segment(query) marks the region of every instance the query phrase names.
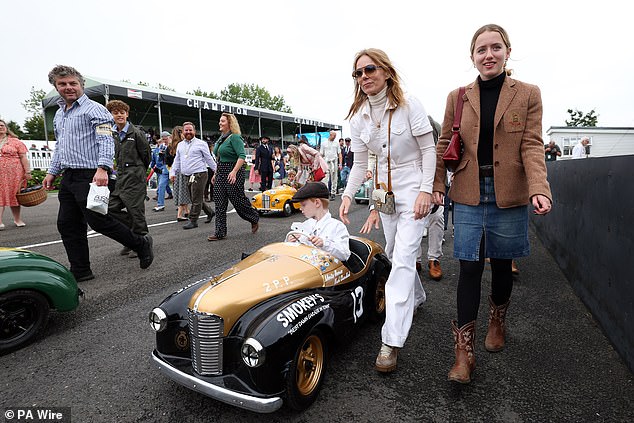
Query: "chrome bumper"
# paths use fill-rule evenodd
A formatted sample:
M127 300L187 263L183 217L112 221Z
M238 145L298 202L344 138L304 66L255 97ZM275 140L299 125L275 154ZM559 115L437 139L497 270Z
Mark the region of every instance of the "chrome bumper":
M264 207L256 208L256 210L259 212L282 212L283 210L283 208L276 208Z
M237 407L260 413L271 413L277 410L281 407L283 402L280 397L266 398L259 398L236 392L204 381L181 371L172 366L160 358L155 350L152 353L152 361L162 373L174 381L190 389L215 399Z

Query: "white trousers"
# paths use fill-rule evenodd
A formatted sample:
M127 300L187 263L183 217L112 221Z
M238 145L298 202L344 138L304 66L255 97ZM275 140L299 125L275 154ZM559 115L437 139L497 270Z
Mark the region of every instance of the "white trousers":
M332 161L327 161L327 169L326 176L322 181L327 187L330 180L332 181L331 190L331 195L337 195L338 169L338 163L337 159Z
M397 213L390 215L380 214L384 230L386 242L386 253L393 265L385 287L386 305L386 319L381 331L383 343L393 347L402 347L406 341L412 322L414 309L426 300L426 295L416 268L416 258L421 242L424 226L423 219L415 220L412 208L415 198L411 200L411 207L407 207L405 211L399 211L399 205L398 192L394 192L397 199Z
M434 213L425 217L423 220L428 230L428 234L427 238L428 242L427 256L427 260L439 260L443 255L442 246L442 242L444 234L444 206L439 206L438 210ZM417 261L422 262L423 252L423 243L421 242L417 256Z

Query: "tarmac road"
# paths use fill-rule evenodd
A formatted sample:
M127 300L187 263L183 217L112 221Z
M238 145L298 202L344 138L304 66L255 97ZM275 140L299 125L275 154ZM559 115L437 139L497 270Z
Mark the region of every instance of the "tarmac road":
M416 316L409 340L399 357L399 369L392 375L377 374L372 365L380 344L380 324L367 324L350 342L334 347L324 385L316 404L301 414L283 408L272 415L259 415L220 403L179 386L159 374L149 362L155 338L147 322L147 313L165 297L188 282L219 272L238 260L242 251L252 251L267 243L282 239L293 221L303 221L301 213L288 217L262 217L259 232L252 236L249 225L232 212L228 218L228 239L210 244L205 238L213 231L213 223L183 232L173 207L162 213L152 213L153 202L148 202L147 215L155 245L155 261L148 270L139 269L138 260L119 256L120 245L100 235L90 239L92 267L97 279L80 284L87 296L74 313L53 313L46 330L34 344L0 358L0 409L19 406L71 407L73 422L418 422L422 421L517 422L621 422L634 421L634 378L535 236L531 233L532 256L519 261L521 273L516 283L509 313L509 343L505 351L491 355L484 350L483 341L486 328L486 293L482 297L476 347L477 369L472 384L458 387L446 381L446 374L452 362L453 344L448 322L455 316L455 293L458 265L451 257L452 241L448 230L442 263L445 276L439 283L422 276L429 299ZM0 233L0 246L24 246L69 265L55 225L58 201L51 195L42 205L24 210L25 228L15 228L7 209L3 217L8 229ZM367 214L367 208L358 205L351 214L351 234L356 234ZM483 293L489 290L490 272L485 269ZM375 231L370 238L383 243L382 231ZM339 198L330 207L335 217L340 203Z

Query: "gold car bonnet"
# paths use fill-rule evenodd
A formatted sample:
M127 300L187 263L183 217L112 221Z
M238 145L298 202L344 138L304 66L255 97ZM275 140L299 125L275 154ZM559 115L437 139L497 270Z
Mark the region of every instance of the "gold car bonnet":
M284 242L269 245L259 250L198 289L190 299L189 308L194 311L213 314L222 317L224 321L224 336L226 336L239 317L252 307L269 298L288 292L303 289L330 286L343 282L350 277L350 272L339 260L319 249L296 243Z

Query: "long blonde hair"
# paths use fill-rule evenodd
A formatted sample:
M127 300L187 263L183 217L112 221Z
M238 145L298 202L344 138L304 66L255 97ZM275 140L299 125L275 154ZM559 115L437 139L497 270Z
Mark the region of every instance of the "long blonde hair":
M5 125L7 132L7 138L11 137L15 138L19 138L18 137L15 133L14 134L11 130L8 125L6 121L2 119L0 119L0 123L1 122Z
M169 153L174 156L176 153L177 146L178 144L183 138L182 134L183 128L182 126L175 126L172 131L171 140L168 149L169 149Z
M294 160L298 160L299 162L300 155L298 147L295 145L289 145L287 148L287 152L288 152L291 159Z
M234 114L225 112L221 115L226 117L229 123L230 132L233 134L241 135L241 130L238 122L237 119Z
M405 102L405 97L402 89L400 85L400 78L395 68L386 53L380 49L372 48L359 51L355 56L353 63L353 70L354 70L360 57L365 55L369 57L375 64L385 71L388 77L387 81L387 95L388 103L396 107L402 106ZM348 119L354 115L361 107L368 97L362 90L356 77L354 80L354 100L345 119Z

